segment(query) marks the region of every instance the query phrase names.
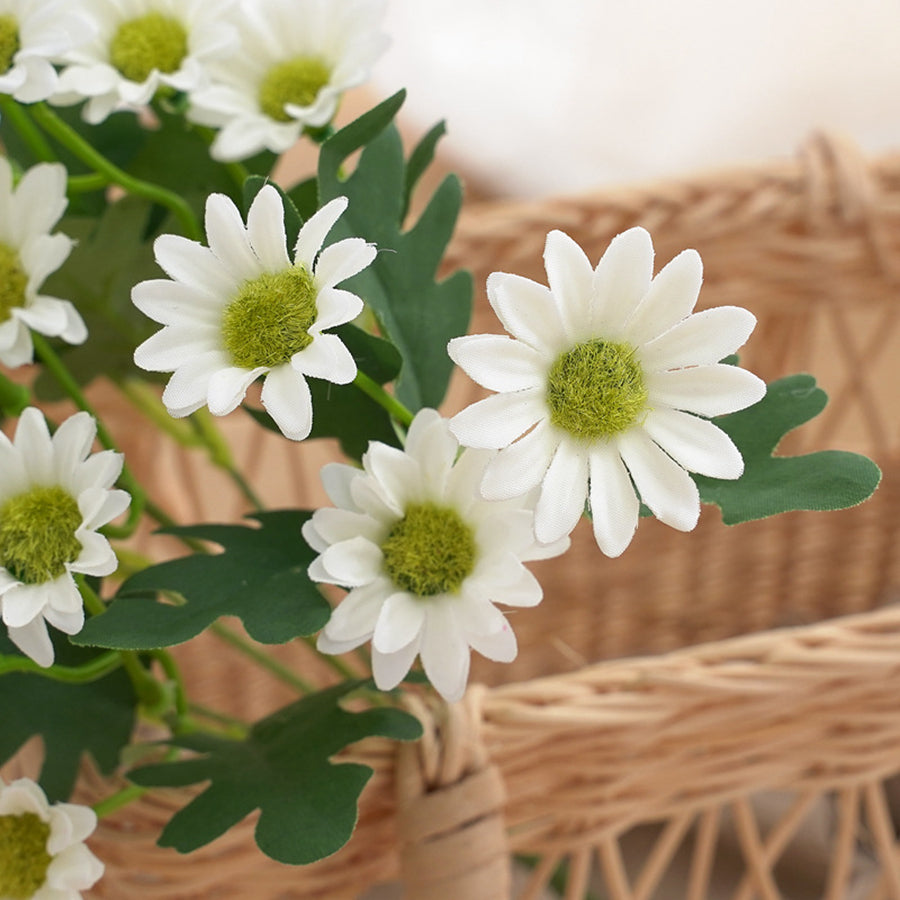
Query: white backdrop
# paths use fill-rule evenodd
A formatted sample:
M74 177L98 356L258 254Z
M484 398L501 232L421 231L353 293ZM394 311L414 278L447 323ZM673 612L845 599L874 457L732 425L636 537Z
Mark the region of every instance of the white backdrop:
M811 130L823 127L848 133L869 152L900 148L900 0L389 0L387 23L394 44L375 68L374 87L380 94L407 86L406 121L418 130L446 117L450 131L444 148L463 168L487 180L497 192L520 196L539 196L791 154Z

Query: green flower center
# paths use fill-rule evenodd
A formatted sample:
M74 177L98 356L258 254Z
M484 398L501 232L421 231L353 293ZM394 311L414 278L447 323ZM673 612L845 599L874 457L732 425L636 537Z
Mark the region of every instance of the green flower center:
M46 849L51 827L33 812L0 816L0 897L16 900L29 900L44 884L51 857Z
M320 90L329 82L331 75L329 67L320 59L313 57L299 57L276 65L266 73L259 87L259 102L262 112L272 119L282 122L291 122L291 116L287 114L284 108L287 103L303 107L311 105L315 100Z
M233 365L243 368L274 367L289 361L293 355L304 349L314 340L307 330L315 323L318 313L316 303L317 292L313 278L303 266L295 266L277 273L266 273L243 284L238 294L225 309L222 325L222 339Z
M611 436L630 428L645 408L648 396L643 371L635 356L635 350L630 344L594 339L576 346L559 356L549 371L547 390L547 399L552 423L579 439L592 440Z
M38 486L7 501L0 509L0 564L24 584L39 584L56 578L65 571L65 564L76 559L82 547L74 533L82 523L82 517L76 502L63 488L56 486Z
M18 23L15 17L8 14L0 15L0 74L8 71L12 65L14 57L20 48L20 43Z
M26 301L26 289L28 281L28 277L21 264L17 251L5 244L0 243L0 323L9 319L13 308L24 306Z
M157 12L152 12L143 16L124 22L118 29L110 44L110 62L125 78L138 83L144 82L155 69L163 74L177 71L188 51L188 38L186 30L177 20Z
M419 597L428 597L443 593L456 593L473 570L476 558L476 544L472 530L460 517L454 509L427 503L410 505L401 520L396 523L381 548L384 556L384 570L397 586Z

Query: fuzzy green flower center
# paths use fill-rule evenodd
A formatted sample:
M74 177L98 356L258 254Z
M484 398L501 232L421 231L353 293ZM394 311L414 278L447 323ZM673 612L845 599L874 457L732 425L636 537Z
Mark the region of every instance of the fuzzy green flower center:
M110 48L110 62L125 78L138 83L144 82L154 70L168 74L178 70L188 51L188 36L184 27L176 20L157 12L152 12L143 16L129 20L120 25L112 40Z
M476 557L476 542L472 531L454 509L426 503L409 505L406 510L405 516L395 524L381 548L384 558L384 570L397 586L419 597L428 597L443 593L456 593L474 568Z
M328 66L320 59L313 57L299 57L275 65L266 73L259 87L259 102L261 111L270 118L282 122L290 122L291 118L284 109L286 103L304 107L311 105L315 100L319 92L330 80L331 72Z
M317 292L313 278L303 266L296 266L276 273L266 273L243 284L237 295L225 309L222 324L222 337L225 349L234 365L242 368L273 367L289 362L293 355L304 349L314 340L307 330L315 323L318 313L316 302Z
M592 440L611 436L630 428L645 408L648 396L643 370L636 358L635 348L628 344L595 339L578 345L559 356L549 371L547 390L547 400L553 424L579 439Z
M50 826L34 813L27 813L0 816L0 897L16 900L28 900L43 886L52 857L47 851L47 843L50 833Z
M24 584L39 584L56 578L65 571L65 564L76 559L82 547L74 534L83 521L76 502L63 488L56 486L37 486L26 492L10 499L0 509L0 564Z
M13 308L24 306L26 301L26 289L29 278L23 269L17 251L5 244L0 243L0 323L9 319Z
M11 68L15 54L20 50L20 41L18 23L15 17L8 14L0 15L0 74L7 72Z

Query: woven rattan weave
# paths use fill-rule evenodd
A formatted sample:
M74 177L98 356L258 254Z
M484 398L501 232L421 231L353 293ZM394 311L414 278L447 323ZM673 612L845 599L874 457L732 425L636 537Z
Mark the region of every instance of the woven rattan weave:
M830 514L800 513L729 529L707 509L696 532L685 535L646 520L623 558L607 561L582 531L569 555L538 565L546 596L540 608L514 613L521 654L509 667L477 665L467 700L451 709L410 701L427 726L423 742L401 750L375 741L353 748L376 772L364 795L357 834L341 854L303 870L279 866L257 853L248 822L190 858L154 847L155 834L184 797L176 792L149 797L103 822L93 845L109 870L91 897L181 900L224 898L356 898L371 884L403 876L412 900L508 900L511 854L528 857L533 868L519 897L537 898L564 861L567 900L591 895L616 900L813 897L900 900L900 864L891 779L900 769L900 337L900 155L867 162L845 140L817 136L793 161L581 197L511 205L481 204L465 211L447 265L472 269L479 293L473 331L500 331L482 293L487 273L500 269L543 280L541 253L548 230L566 230L595 261L613 235L636 223L651 230L660 266L686 246L700 250L706 271L701 306L735 303L753 310L760 322L741 361L767 379L802 370L814 372L833 400L825 415L789 438L781 452L837 447L868 453L886 473L876 498L856 509ZM208 637L179 651L199 699L254 717L291 699L286 689ZM273 504L323 503L316 472L332 448L262 439L234 415L226 422L250 473ZM152 472L185 522L240 514L239 501L195 458L164 447L147 447L135 436L127 451L135 469ZM454 411L476 396L476 388L459 378L446 408ZM106 789L88 773L79 789L82 798ZM305 666L302 648L286 647L283 656Z

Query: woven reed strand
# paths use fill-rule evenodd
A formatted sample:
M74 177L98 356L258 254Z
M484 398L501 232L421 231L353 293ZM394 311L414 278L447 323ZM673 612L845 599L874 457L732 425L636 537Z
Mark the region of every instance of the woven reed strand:
M900 598L900 437L897 390L900 361L900 155L868 162L841 138L817 136L804 147L798 160L540 203L481 205L465 210L446 265L472 269L478 293L473 331L501 331L482 293L490 271L510 271L544 281L541 257L545 235L555 227L569 232L595 261L614 234L637 223L651 230L660 266L687 246L700 250L706 271L701 307L733 303L752 309L760 323L742 361L768 379L807 368L814 371L836 402L816 423L784 444L789 449L837 446L867 452L881 462L886 478L874 500L852 511L825 515L798 513L729 530L708 510L694 533L685 536L644 520L632 547L618 561L603 560L583 529L569 555L536 567L546 593L540 608L513 614L522 652L513 666L474 666L477 677L496 684L481 697L480 739L506 784L508 833L514 851L555 855L576 852L572 866L587 872L587 847L599 845L607 870L617 872L615 837L635 823L663 819L679 824L728 798L739 800L756 789L779 787L850 790L899 770L900 712L895 697L900 665L900 611L883 605ZM161 825L186 796L175 792L135 804L103 823L93 849L107 860L109 873L90 897L167 898L348 898L399 872L394 820L393 747L373 739L348 754L374 766L355 837L341 854L301 870L277 866L255 851L249 822L187 859L152 845ZM178 654L198 699L240 714L257 715L290 699L285 689L205 639ZM291 445L228 421L244 464L276 504L325 502L314 475L333 448ZM206 473L206 460L144 444L134 435L128 458L169 492L169 505L187 521L236 517L242 502ZM447 409L452 411L482 395L463 377L456 377ZM78 796L91 797L105 790L100 780L86 775ZM286 647L278 653L300 666L310 665L301 648Z

